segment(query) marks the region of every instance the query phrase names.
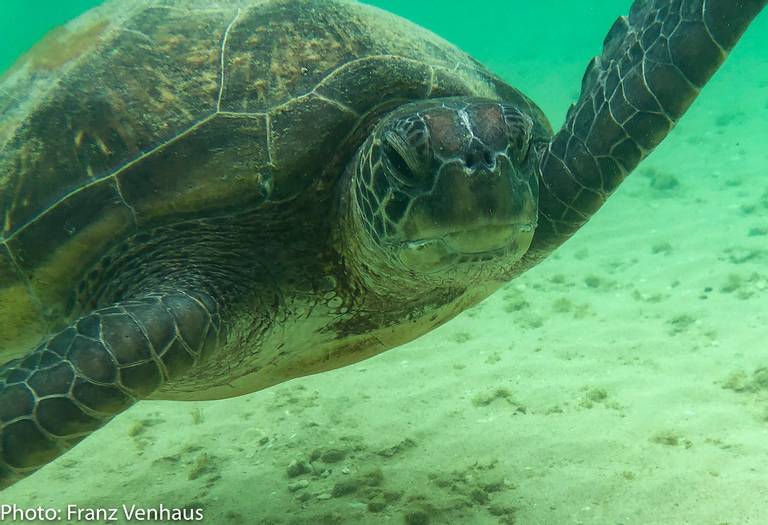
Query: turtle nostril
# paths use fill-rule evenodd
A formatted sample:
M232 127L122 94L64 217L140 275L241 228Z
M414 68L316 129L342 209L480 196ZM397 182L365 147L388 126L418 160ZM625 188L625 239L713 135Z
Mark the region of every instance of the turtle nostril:
M478 161L478 156L473 153L468 153L464 158L464 163L468 169L475 169L477 165Z
M491 169L491 170L495 168L495 159L491 152L487 149L483 149L480 151L472 151L466 154L463 159L464 164L468 169L473 170L480 168Z
M483 161L485 165L485 167L490 168L492 168L494 164L494 160L489 150L484 150L483 155Z

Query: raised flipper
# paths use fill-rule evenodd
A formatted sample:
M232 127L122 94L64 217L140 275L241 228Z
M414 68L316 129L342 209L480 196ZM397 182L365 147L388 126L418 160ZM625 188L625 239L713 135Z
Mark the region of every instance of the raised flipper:
M0 488L5 487L49 462L140 399L147 397L165 382L179 376L214 349L221 327L216 304L207 294L168 294L148 295L89 313L39 346L25 357L0 367Z
M636 0L628 16L617 20L606 37L602 54L591 61L584 76L579 101L570 108L564 125L543 153L541 163L539 223L530 249L522 263L523 269L532 266L566 240L595 213L626 176L664 139L723 61L752 20L760 13L768 0Z

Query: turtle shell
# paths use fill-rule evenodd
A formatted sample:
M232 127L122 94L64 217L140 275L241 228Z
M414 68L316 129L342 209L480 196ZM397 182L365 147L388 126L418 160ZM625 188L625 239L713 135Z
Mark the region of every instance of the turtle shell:
M429 32L391 14L363 4L332 0L132 0L113 0L54 31L18 61L0 81L0 364L26 352L47 333L68 322L77 312L77 287L109 249L148 227L195 217L257 208L265 202L288 202L315 184L333 156L350 159L359 142L351 138L385 110L417 99L466 95L510 100L530 108L546 129L546 120L535 105L458 49Z

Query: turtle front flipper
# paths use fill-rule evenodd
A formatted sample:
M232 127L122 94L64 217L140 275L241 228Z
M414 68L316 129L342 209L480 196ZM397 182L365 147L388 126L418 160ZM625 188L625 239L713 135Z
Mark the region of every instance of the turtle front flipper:
M569 110L565 124L542 153L541 163L539 224L524 265L529 267L556 248L588 220L620 183L667 135L726 57L746 28L765 6L768 0L636 0L628 16L617 20L606 37L602 54L591 61L584 75L580 98Z
M144 296L91 312L49 339L23 358L0 367L0 488L5 487L49 462L138 400L147 397L165 382L182 374L215 348L220 326L216 303L206 294L173 293Z

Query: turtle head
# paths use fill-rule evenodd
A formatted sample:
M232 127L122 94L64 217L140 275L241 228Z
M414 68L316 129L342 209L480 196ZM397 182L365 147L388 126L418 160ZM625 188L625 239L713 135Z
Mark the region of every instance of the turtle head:
M372 240L400 264L412 272L425 273L443 272L465 264L500 264L507 267L521 258L530 245L536 225L538 212L538 180L531 147L533 122L530 116L511 104L485 99L456 98L427 100L400 107L381 120L357 155L354 168L355 199L363 228L367 230Z

